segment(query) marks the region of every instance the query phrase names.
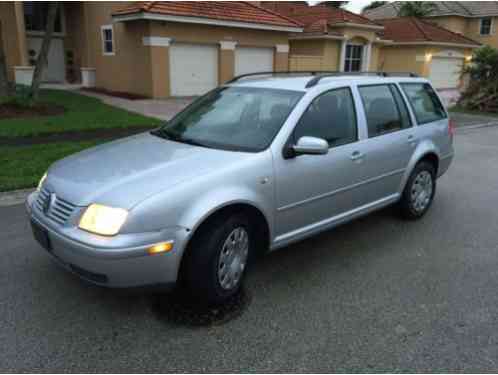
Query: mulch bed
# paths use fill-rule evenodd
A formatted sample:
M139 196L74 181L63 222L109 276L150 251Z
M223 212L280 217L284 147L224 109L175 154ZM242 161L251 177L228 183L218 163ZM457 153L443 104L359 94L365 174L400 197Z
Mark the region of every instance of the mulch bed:
M35 136L11 137L0 137L0 146L27 146L59 142L85 141L102 140L112 140L136 134L157 128L156 126L149 127L145 126L132 126L134 127L123 128L101 129L94 129L90 130L53 133Z
M148 99L148 97L136 94L126 92L114 91L104 89L100 88L81 88L82 91L94 92L95 93L104 94L110 96L127 99L132 100L139 100Z
M63 114L65 112L65 108L62 106L53 104L43 103L30 107L20 105L16 103L5 103L0 105L0 119L24 118L44 116L51 116Z

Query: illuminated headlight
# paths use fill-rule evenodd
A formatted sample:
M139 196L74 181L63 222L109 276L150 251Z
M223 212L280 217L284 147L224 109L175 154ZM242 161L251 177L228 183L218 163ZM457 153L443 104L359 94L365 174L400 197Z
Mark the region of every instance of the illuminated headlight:
M40 180L37 186L37 191L41 191L40 190L43 184L47 177L47 173L45 173Z
M97 204L91 204L86 210L80 220L79 224L79 228L97 234L111 236L116 235L126 220L128 213L125 209L109 207Z

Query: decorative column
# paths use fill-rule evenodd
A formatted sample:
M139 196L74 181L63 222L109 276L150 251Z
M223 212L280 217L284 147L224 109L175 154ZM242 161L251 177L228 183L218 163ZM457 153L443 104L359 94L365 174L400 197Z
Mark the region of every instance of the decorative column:
M278 44L276 46L275 45L276 51L274 63L274 71L288 71L289 69L289 45L287 44Z
M346 51L347 40L343 39L341 42L341 48L340 55L339 60L340 58L339 65L339 71L343 72L345 67L345 63Z
M364 46L364 55L362 61L363 61L362 66L362 71L369 71L370 67L371 56L372 48L372 42L370 42Z
M150 96L154 98L162 98L170 96L170 79L169 74L170 70L169 65L169 48L172 38L152 36L142 38L143 45L149 47L150 65L151 72L150 77Z
M235 49L238 42L232 41L219 41L220 46L219 71L219 84L222 84L233 78L235 74Z

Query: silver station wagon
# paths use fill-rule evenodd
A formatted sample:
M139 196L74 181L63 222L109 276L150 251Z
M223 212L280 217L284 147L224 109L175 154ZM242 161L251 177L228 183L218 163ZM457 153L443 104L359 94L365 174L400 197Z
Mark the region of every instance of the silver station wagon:
M249 260L257 254L277 249L396 202L404 218L419 219L429 209L436 190L436 179L448 169L453 156L452 127L445 109L429 81L409 75L366 74L362 75L326 74L264 74L239 77L199 98L163 126L153 131L122 139L89 149L54 163L26 202L35 238L59 264L88 281L108 287L177 286L201 303L221 303L239 290Z

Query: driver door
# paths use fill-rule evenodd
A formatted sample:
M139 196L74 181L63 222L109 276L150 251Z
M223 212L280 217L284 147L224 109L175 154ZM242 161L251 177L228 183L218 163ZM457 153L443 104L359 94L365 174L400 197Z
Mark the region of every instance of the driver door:
M362 150L358 137L358 127L353 95L349 87L330 90L321 94L313 100L296 125L290 143L295 144L300 137L309 136L325 139L329 144L329 153L322 155L300 155L286 158L281 153L275 156L276 198L276 242L285 242L297 236L303 235L333 221L333 217L349 211L360 205L361 199L354 185L361 181Z

